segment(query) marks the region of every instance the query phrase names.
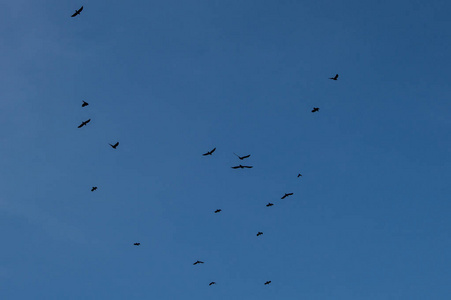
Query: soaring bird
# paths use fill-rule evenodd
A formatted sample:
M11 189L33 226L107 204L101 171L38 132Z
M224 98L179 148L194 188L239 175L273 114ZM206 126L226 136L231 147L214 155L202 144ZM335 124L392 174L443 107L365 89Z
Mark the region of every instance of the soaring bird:
M337 74L333 77L328 79L337 80L339 75Z
M319 111L319 108L316 107L315 106L311 112L313 113Z
M216 149L216 147L214 148L210 151L208 151L208 152L203 154L203 156L209 155L213 155L212 154Z
M204 262L198 260L194 263L192 264L194 265L199 264L203 264Z
M138 243L134 243L135 246L139 246L140 245L139 241Z
M253 168L253 166L244 166L240 164L239 166L235 166L230 168L236 169L241 168L241 169L248 168Z
M222 211L221 209L218 209L214 212L217 213L218 213Z
M265 206L269 207L275 205L273 203L269 203Z
M83 102L82 107L88 106L90 104L82 100Z
M94 188L93 186L91 190L92 192L96 190L97 190L97 189L96 185Z
M293 195L293 193L285 193L284 196L281 197L281 199L283 199L289 196Z
M235 153L234 154L241 160L242 160L251 156L249 155L251 154L244 156L241 157Z
M258 232L257 235L258 236L262 235L264 233L262 232Z
M209 286L216 284L216 282L211 282L210 281Z
M263 284L266 285L267 285L271 283L271 281L267 281Z
M75 9L75 13L70 17L74 17L80 14L83 9L83 5L80 9L76 10Z
M119 142L117 142L117 143L113 145L112 144L108 144L114 149L116 149L119 144Z
M299 173L297 176L297 178L301 177L303 175Z
M77 127L80 128L87 125L90 121L92 119L88 119L88 120L81 123L81 124Z

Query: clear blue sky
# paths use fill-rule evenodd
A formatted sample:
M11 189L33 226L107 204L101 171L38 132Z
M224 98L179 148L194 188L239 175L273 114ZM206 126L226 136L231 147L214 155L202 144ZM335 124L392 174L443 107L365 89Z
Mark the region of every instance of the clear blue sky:
M450 1L293 1L228 1L210 0L188 1L17 1L4 2L0 15L0 127L0 223L2 242L0 249L0 299L260 299L448 299L451 292L451 178ZM252 155L244 162L255 167L246 171L229 168L240 163L233 153ZM216 146L216 153L207 157L200 155ZM69 16L83 4L81 16ZM90 118L92 122L78 130L77 125ZM121 142L116 151L107 144ZM338 82L327 79L338 72ZM279 200L286 191L295 195ZM321 108L316 114L310 112L314 106ZM204 265L191 265L199 259ZM90 106L81 108L84 99Z

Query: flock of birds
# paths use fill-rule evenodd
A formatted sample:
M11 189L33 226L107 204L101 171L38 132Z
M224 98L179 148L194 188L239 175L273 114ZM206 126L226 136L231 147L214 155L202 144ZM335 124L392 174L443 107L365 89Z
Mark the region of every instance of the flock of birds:
M239 164L239 165L231 167L233 169L250 169L254 166L243 165ZM244 156L240 156L234 152L233 154L238 157L241 161L252 156L249 154ZM210 156L216 151L216 147L211 150L201 155L206 156ZM82 122L77 128L81 128L87 125L92 119L87 120ZM79 15L83 9L82 5L81 8L75 11L75 13L70 17L75 17ZM289 193L285 193L280 199L284 199L294 194L291 192ZM117 149L119 142L114 143L116 144L109 144L113 149ZM193 265L201 264L205 263L202 261L198 260L193 263ZM339 76L337 73L334 77L328 78L337 81ZM90 104L83 100L82 107L86 107ZM98 187L96 186L91 187L91 192L97 191ZM312 113L319 111L319 107L313 107ZM260 231L255 235L258 237L264 234ZM270 207L274 205L273 203L268 203L265 207ZM140 242L136 242L132 245L136 246L140 246ZM221 209L214 210L214 213L218 213L222 211ZM268 285L272 282L269 280L264 283L264 285ZM209 286L216 284L217 283L213 281L209 283ZM302 174L298 173L297 178L302 177Z

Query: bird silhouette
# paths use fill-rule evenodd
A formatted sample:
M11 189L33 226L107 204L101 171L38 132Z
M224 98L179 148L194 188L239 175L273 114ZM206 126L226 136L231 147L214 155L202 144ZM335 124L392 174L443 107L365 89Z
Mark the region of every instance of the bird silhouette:
M299 173L297 176L297 178L302 177L302 174Z
M140 245L139 241L138 243L134 243L135 246L139 246Z
M241 169L248 168L253 168L253 166L244 166L240 164L239 166L235 166L230 168L236 169L241 168Z
M192 264L194 265L199 264L203 264L204 262L198 260L194 263Z
M112 144L108 144L114 149L116 149L119 144L119 142L117 142L117 143L113 145Z
M216 282L211 282L210 281L209 286L216 284Z
M97 190L97 189L96 185L94 188L93 186L91 190L92 192L96 190Z
M214 148L210 151L208 151L208 152L203 154L203 156L209 155L213 155L212 154L216 149L216 147Z
M214 212L217 213L218 213L222 211L221 209L218 209Z
M337 74L333 77L328 79L337 80L339 75Z
M283 199L284 199L289 196L293 195L293 193L285 193L285 195L280 198Z
M263 232L259 232L255 235L258 236L259 236L263 234Z
M273 203L269 203L265 206L269 207L275 205Z
M81 15L80 14L83 9L83 6L81 6L81 8L77 10L75 10L75 13L70 17L76 17L77 15Z
M267 285L271 283L271 281L267 281L263 284L266 285Z
M235 153L234 154L241 160L242 160L246 158L250 157L250 154L245 156L240 156Z
M90 104L84 101L83 102L82 107L88 106Z
M81 123L78 127L79 128L80 128L87 125L91 120L92 119L88 119L88 120Z
M319 111L319 108L316 107L315 106L311 112L313 113Z

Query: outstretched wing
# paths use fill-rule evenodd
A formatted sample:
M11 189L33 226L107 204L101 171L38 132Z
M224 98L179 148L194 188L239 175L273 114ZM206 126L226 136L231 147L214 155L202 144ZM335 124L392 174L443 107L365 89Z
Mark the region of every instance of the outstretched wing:
M289 193L286 195L290 196L294 194L293 193Z
M337 80L339 75L337 73L334 78L336 80Z
M74 17L78 15L79 14L77 10L71 17Z
M243 159L250 157L250 155L247 155L242 157L240 158Z
M113 146L116 147L119 145L119 142L118 142Z
M83 10L83 6L78 10L78 14L79 13Z
M237 169L241 167L239 166L230 167L233 169Z
M245 168L253 168L253 166L242 166Z
M213 148L210 152L211 155L214 151L215 153L216 148L217 147Z
M286 193L285 195L281 197L281 199L285 199L287 197Z

